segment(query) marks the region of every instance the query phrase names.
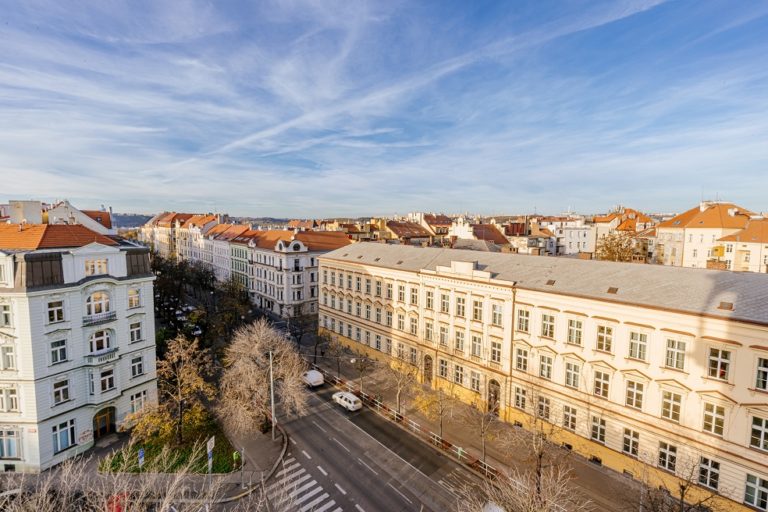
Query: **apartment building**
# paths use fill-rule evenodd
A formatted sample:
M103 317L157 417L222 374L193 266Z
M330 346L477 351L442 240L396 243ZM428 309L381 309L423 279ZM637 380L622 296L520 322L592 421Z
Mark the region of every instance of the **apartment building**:
M736 271L744 271L764 273L768 273L768 219L762 217L754 218L748 220L744 229L719 239L720 246L715 248L716 252L716 261L722 259L725 263L725 269Z
M762 275L507 254L360 243L320 256L321 289L320 326L345 344L379 358L398 357L417 366L425 382L448 388L467 401L480 401L506 421L524 423L536 414L556 426L554 439L605 466L637 476L650 474L674 486L675 479L693 474L700 492L716 492L733 511L743 504L764 511L768 506L768 315L768 276Z
M128 415L157 400L155 361L155 345L152 273L147 249L116 238L104 236L79 225L42 224L0 225L0 463L5 471L41 471L87 450L99 439L115 431Z

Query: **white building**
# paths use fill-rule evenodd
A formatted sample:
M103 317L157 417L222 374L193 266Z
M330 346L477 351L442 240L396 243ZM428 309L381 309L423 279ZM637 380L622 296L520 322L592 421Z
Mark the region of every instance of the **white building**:
M0 463L6 471L40 471L87 450L101 437L115 431L128 415L157 400L155 362L155 344L152 276L147 249L95 233L79 225L7 225L0 225Z
M595 249L595 240L592 227L586 225L582 217L544 217L537 219L538 226L547 230L553 234L555 238L555 255L573 255L581 253L593 253Z
M723 246L718 251L718 257L722 257L725 262L725 268L729 270L768 273L768 219L761 217L754 217L749 219L745 228L733 234L723 237L718 242Z

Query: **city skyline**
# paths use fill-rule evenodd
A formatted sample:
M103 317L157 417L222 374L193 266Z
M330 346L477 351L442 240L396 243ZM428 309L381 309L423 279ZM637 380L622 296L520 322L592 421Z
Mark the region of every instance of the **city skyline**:
M569 207L581 212L599 212L619 203L646 211L682 211L701 199L719 198L762 212L761 189L753 184L765 174L768 94L765 65L768 5L649 1L603 3L428 4L299 2L211 5L190 1L171 6L114 4L76 8L45 2L8 5L0 48L0 169L6 198L68 198L84 208L111 204L117 212L224 211L236 216L329 217L415 211L560 212Z

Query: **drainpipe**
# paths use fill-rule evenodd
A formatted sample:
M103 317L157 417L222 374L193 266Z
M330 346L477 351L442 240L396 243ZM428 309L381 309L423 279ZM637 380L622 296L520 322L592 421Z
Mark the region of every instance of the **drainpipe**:
M512 308L511 331L510 360L509 373L505 378L507 381L507 405L508 405L512 396L512 381L511 376L514 366L514 343L516 328L516 320L515 316L516 310L516 292L517 294L516 282L513 282L512 289L513 303L512 301L513 310ZM505 411L507 408L505 405Z

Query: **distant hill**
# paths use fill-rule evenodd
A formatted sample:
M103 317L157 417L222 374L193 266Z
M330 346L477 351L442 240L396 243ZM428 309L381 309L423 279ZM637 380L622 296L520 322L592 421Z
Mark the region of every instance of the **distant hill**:
M153 216L140 214L130 214L112 213L113 222L117 228L137 228L143 225L150 220Z

